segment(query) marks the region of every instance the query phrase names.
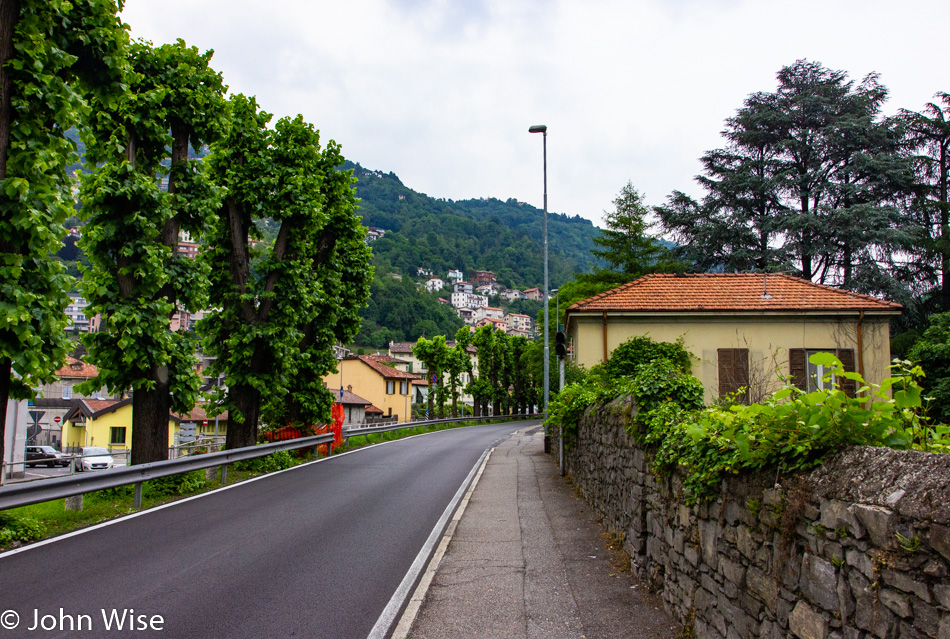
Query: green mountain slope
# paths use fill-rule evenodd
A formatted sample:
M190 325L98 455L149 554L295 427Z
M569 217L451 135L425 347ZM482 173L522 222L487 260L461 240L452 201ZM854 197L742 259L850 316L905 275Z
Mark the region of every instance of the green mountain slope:
M503 285L522 289L541 286L543 282L542 210L512 199L502 201L495 198L457 201L432 198L406 187L395 174L369 170L357 164L347 163L344 168L353 169L357 182L357 193L361 200L359 212L366 226L384 229L387 234L373 243L374 261L380 273L394 272L415 277L418 268L425 268L442 277L451 269L459 269L468 277L473 270L492 270ZM571 279L575 272L590 272L592 239L599 232L588 219L549 212L548 221L550 287L554 288Z

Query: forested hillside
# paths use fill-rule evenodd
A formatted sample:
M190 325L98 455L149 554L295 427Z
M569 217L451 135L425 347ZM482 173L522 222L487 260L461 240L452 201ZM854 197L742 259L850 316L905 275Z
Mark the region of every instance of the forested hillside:
M349 162L344 166L354 170L364 226L383 228L387 234L373 243L374 262L378 273L394 272L415 276L418 268L426 268L443 277L449 269L458 269L467 274L473 270L492 270L504 286L524 288L541 286L543 282L542 210L511 199L504 201L494 199L457 201L432 198L406 187L395 174L373 171ZM599 232L588 219L549 213L549 276L552 289L571 279L574 273L590 271L592 239Z

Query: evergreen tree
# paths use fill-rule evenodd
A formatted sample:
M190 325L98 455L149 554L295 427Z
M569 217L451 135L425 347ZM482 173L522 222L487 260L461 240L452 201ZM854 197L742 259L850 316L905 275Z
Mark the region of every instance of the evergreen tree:
M599 236L594 237L594 243L601 248L595 248L590 251L594 256L602 259L613 269L624 276L628 281L647 273L663 267L667 257L667 250L653 238L648 235L651 225L647 219L649 211L643 202L643 195L628 181L614 201L615 209L607 213L605 220L606 228L601 230Z
M920 278L938 290L939 305L945 311L950 311L950 204L948 200L948 182L950 178L950 94L941 92L936 94L937 100L926 105L921 113L902 110L901 117L906 127L908 144L914 155L919 188L915 194L912 211L923 232L924 240L915 252L923 265L935 260L940 264L928 277L927 268L919 271Z

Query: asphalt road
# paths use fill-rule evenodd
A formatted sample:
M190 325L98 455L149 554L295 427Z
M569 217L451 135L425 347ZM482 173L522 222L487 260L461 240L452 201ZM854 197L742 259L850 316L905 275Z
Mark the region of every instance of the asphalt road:
M150 634L166 637L271 637L366 638L448 505L484 451L530 423L518 422L447 430L364 449L223 490L19 552L0 554L0 637L116 636L116 630L107 631L104 616L123 615L136 621L136 635ZM161 631L148 629L159 615ZM9 629L14 618L12 610L20 620L16 629ZM80 623L84 631L69 631Z

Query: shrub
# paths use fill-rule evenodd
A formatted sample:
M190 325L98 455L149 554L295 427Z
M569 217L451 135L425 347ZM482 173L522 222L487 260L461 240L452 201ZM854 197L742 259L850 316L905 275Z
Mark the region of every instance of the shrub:
M13 542L29 542L41 539L47 534L47 528L43 523L35 519L27 517L18 517L8 513L0 512L0 547L6 546Z
M611 379L635 375L639 367L658 359L663 359L669 361L677 368L683 372L688 373L691 368L691 360L690 355L679 341L675 343L667 342L657 342L646 336L638 336L627 340L614 350L605 365L607 376Z
M922 337L910 348L908 359L918 362L925 375L921 383L927 395L930 416L939 422L950 423L950 312L931 316L930 325L924 332Z
M237 462L234 465L236 470L258 473L268 473L286 469L294 466L294 460L291 454L287 451L280 451L269 455L254 459Z

